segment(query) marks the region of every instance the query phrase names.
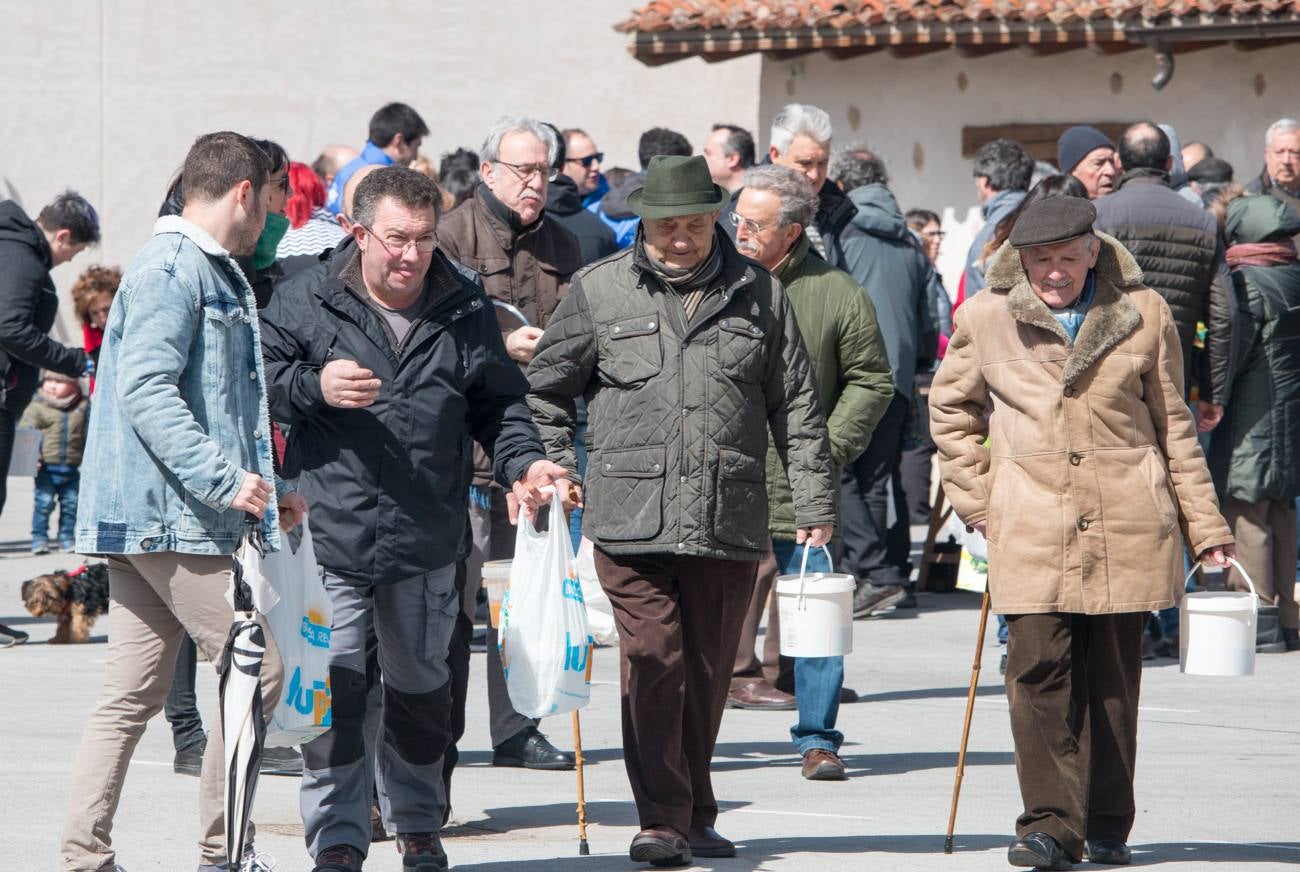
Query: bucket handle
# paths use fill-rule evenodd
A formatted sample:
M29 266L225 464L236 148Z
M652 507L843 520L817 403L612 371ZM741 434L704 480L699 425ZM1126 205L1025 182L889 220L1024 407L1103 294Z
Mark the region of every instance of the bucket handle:
M800 578L801 586L807 571L807 564L810 545L805 541L802 557L800 572ZM828 546L821 546L827 557L828 563L831 567L833 572L833 558Z
M1243 566L1238 562L1236 558L1229 558L1229 563L1237 569L1245 580L1253 597L1258 600L1259 596L1253 583L1249 575ZM1186 587L1186 585L1192 578L1198 569L1202 568L1198 561L1196 562L1184 580L1183 586Z

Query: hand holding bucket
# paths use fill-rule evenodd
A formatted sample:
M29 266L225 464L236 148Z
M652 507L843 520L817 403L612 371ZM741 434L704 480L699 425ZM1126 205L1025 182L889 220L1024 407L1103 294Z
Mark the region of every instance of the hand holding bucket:
M775 584L780 620L780 653L785 656L798 657L842 656L852 651L852 598L856 585L856 577L847 574L830 572L807 573L809 546L805 543L800 574L779 576ZM833 565L829 549L822 545L829 566Z
M1227 562L1239 571L1249 587L1249 593L1233 591L1204 591L1185 594L1180 607L1180 671L1185 674L1212 676L1244 676L1253 674L1255 655L1259 600L1255 587L1247 572L1233 556ZM1199 567L1195 565L1184 581L1184 587Z

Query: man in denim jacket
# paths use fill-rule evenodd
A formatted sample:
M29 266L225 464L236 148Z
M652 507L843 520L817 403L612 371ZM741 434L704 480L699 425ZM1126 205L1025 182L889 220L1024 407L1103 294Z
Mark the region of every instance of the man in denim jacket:
M169 688L178 647L187 631L212 664L219 663L233 612L224 597L230 581L231 556L253 516L269 550L280 548L279 532L299 522L307 506L295 493L277 493L254 295L233 256L251 253L264 224L269 187L267 158L251 140L229 131L201 136L191 148L183 169L186 203L181 215L159 218L152 238L127 270L109 315L86 454L86 469L77 528L77 551L108 557L111 597L109 657L100 701L86 724L63 833L62 869L71 872L119 870L111 843L112 824L130 757L149 719L161 709ZM228 869L224 840L224 748L220 731L213 731L207 746L201 781L200 872ZM280 693L282 671L277 652L268 650L261 677L265 713L270 713ZM268 868L250 854L240 864L243 872Z

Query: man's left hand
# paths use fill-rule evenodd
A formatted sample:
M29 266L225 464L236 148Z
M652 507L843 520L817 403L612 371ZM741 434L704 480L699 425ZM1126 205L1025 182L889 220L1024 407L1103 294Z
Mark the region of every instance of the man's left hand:
M1225 568L1230 565L1229 560L1236 560L1236 553L1235 544L1229 544L1207 548L1198 559L1202 566L1209 568Z
M1196 405L1197 409L1197 431L1203 433L1212 431L1222 420L1224 413L1224 406L1199 400Z
M304 521L308 513L308 506L305 500L300 494L294 492L286 495L278 501L279 526L283 532L287 532Z
M531 522L535 520L538 507L549 500L540 492L543 487L552 486L559 492L566 511L581 504L581 491L572 486L567 478L568 472L562 467L548 460L539 460L530 465L524 477L513 484L511 493L507 501L510 520L512 524L517 523L520 507Z
M805 544L811 547L818 548L826 546L831 540L834 525L824 524L798 528L796 535L797 544Z

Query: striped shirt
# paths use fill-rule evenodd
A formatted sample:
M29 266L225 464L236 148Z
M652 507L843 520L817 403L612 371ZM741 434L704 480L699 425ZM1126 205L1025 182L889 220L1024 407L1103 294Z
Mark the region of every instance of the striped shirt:
M277 259L300 255L318 255L336 246L346 233L339 225L332 214L322 207L316 207L307 222L298 228L290 228L277 247L276 254Z

